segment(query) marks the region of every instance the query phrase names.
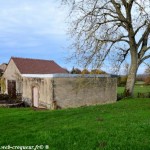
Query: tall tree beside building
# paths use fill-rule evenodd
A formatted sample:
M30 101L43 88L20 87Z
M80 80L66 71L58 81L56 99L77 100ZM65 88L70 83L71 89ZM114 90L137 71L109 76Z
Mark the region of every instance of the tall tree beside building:
M70 33L71 36L74 40L73 45L75 49L75 53L72 55L85 67L91 64L95 68L99 68L105 61L109 59L108 55L113 54L118 66L119 67L129 54L131 59L130 63L130 67L126 84L125 90L126 96L132 96L137 71L140 65L145 60L150 58L150 1L148 0L87 0L61 0L70 6L71 10L70 15L71 20Z

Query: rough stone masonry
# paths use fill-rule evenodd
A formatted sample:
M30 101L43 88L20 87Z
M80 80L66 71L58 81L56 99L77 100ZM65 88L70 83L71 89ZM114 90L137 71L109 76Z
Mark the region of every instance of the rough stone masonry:
M33 106L34 106L34 96L33 88L37 86L38 92L37 96L38 100L38 107L43 107L48 109L67 108L84 106L100 104L112 103L116 102L117 98L117 80L116 78L105 75L105 76L100 75L96 76L88 75L89 76L71 75L49 75L45 76L33 76L23 77L23 101L25 101L28 105Z

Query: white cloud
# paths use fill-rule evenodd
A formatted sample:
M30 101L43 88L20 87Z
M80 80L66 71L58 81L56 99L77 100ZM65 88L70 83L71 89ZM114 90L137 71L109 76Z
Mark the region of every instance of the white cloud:
M30 41L34 43L30 45L35 45L36 40L37 40L37 44L39 44L39 37L44 38L49 38L52 36L58 36L63 35L65 34L66 26L64 22L65 22L66 12L60 8L58 3L57 3L53 0L42 0L44 1L38 0L5 0L7 1L0 0L0 34L1 32L0 39L0 43L5 42L2 44L12 46L19 44L24 44L19 42L23 41L27 41L29 45Z
M65 30L64 26L65 16L65 11L58 7L58 4L53 1L46 0L42 1L34 0L24 0L20 1L16 0L13 0L14 3L10 5L8 2L10 2L10 0L6 0L6 3L8 3L8 5L1 6L0 9L0 29L1 31L5 29L11 30L12 31L16 29L17 30L27 28L32 29L35 31L42 31L40 32L41 34L43 30L45 34L45 30L47 29L49 34L64 34L64 30ZM1 0L0 3L1 5Z

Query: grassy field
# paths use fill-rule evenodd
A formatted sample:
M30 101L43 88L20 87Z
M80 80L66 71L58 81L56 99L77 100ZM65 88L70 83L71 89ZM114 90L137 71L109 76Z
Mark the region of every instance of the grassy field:
M100 149L111 150L150 150L150 99L126 99L113 104L92 106L88 107L83 107L74 109L70 109L53 111L40 111L36 111L29 108L8 109L4 108L0 108L0 145L27 145L49 145L49 150L96 150Z
M150 92L150 85L135 85L134 92L134 96L136 97L138 92L145 93ZM123 93L124 91L124 87L118 87L118 93Z

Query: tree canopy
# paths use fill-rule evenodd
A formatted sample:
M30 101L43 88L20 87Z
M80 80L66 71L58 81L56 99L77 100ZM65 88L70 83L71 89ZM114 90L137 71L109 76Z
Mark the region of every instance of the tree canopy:
M70 34L73 39L73 46L75 49L73 56L78 62L86 67L90 65L96 68L100 68L103 63L113 57L116 66L119 68L128 55L131 61L130 66L125 92L132 96L135 80L136 74L139 66L142 62L150 58L150 0L62 0L67 3L70 7L70 15L71 21L70 30Z

